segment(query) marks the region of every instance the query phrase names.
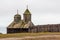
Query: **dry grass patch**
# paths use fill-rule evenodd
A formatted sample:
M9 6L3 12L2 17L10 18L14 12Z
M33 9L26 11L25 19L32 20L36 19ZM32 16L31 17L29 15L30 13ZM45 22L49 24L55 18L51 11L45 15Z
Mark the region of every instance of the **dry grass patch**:
M24 40L60 40L60 38L56 37L44 37L42 38L33 38L21 39Z
M30 36L36 36L47 35L60 35L60 32L41 32L39 33L19 33L7 34L0 34L0 38L4 38L15 37L19 37Z

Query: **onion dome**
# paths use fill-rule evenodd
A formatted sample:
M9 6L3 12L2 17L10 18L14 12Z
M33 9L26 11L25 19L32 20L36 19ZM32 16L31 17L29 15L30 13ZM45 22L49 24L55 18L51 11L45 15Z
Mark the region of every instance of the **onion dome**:
M19 22L21 20L21 16L22 15L18 14L18 10L17 9L17 13L14 17L14 21L16 22Z
M19 14L17 14L13 17L21 17L21 15Z
M17 14L13 17L22 17L20 16L22 15L18 14L18 10L17 9Z

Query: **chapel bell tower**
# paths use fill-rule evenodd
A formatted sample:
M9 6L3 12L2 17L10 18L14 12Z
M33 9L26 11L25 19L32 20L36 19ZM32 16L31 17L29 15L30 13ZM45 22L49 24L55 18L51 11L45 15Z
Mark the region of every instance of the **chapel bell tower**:
M27 24L30 20L31 22L31 14L29 10L28 9L28 5L27 8L24 13L23 15L24 19L24 20Z

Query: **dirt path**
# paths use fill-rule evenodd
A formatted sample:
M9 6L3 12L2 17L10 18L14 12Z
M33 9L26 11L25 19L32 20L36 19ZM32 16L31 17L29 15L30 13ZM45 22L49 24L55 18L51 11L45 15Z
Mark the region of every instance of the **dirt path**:
M1 40L20 40L30 38L45 38L52 37L50 38L55 39L53 37L57 38L54 40L57 40L59 38L60 40L60 35L42 35L40 36L29 36L17 38L13 37L14 38L4 38L0 39Z

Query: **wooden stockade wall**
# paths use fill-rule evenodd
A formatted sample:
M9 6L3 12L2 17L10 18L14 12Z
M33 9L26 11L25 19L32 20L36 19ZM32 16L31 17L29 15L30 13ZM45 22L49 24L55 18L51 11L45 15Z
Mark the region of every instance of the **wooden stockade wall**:
M34 26L27 28L7 28L7 33L18 33L27 32L28 34L28 32L32 33L45 32L60 32L60 24L57 24L53 25L40 25Z
M55 24L57 25L41 25L35 26L30 28L30 32L60 32L60 24Z

